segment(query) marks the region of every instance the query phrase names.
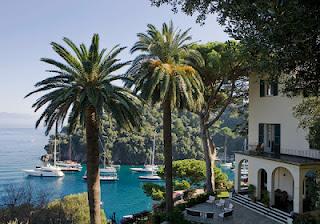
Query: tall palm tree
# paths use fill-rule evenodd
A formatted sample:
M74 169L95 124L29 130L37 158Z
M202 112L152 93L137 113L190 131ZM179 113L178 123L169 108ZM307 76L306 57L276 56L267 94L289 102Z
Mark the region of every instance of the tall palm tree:
M196 58L197 52L189 49L191 37L189 34L189 30L183 31L179 29L175 29L171 21L169 24L163 23L161 31L153 25L149 24L146 33L137 33L138 40L131 49L131 53L138 52L142 53L133 61L132 67L128 70L127 75L132 80L126 82L127 86L134 86L134 91L144 99L154 104L161 103L163 112L163 128L164 150L165 169L166 191L166 210L169 215L172 210L173 206L172 192L173 194L172 175L172 147L171 124L171 111L176 108L179 109L194 109L198 107L202 104L203 98L202 94L203 86L196 70L182 62L182 56L187 54L192 55Z
M69 131L72 132L77 125L81 125L85 127L86 131L87 151L87 176L88 198L90 210L90 224L101 224L100 207L99 155L98 138L100 130L100 122L104 113L114 118L121 127L128 128L132 128L140 123L140 100L127 89L113 85L112 82L120 78L120 76L113 76L112 74L130 62L121 62L117 57L124 48L116 46L106 53L106 49L99 50L99 38L98 34L94 34L89 49L83 43L78 47L68 38L63 39L72 51L72 53L62 46L56 43L51 43L53 49L61 58L65 62L60 62L52 59L44 58L40 60L51 65L55 68L48 72L56 74L35 84L36 90L29 93L26 97L39 92L45 92L32 106L36 111L43 107L46 107L36 123L37 128L42 120L46 127L46 134L48 134L54 123L58 122L62 125L68 115Z

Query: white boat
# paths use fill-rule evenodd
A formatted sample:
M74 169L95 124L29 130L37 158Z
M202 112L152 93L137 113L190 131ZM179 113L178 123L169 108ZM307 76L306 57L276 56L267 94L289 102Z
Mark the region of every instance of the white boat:
M152 155L151 162L152 160L152 165L144 165L145 169L151 170L151 174L143 176L142 176L137 177L141 180L148 181L157 181L161 180L161 177L155 174L158 169L158 167L154 165L155 155L155 136L154 134L153 145Z
M64 175L60 168L49 165L47 166L36 167L35 169L29 169L23 170L26 174L30 176L45 177L63 177Z
M103 167L105 168L100 168L100 174L103 173L117 173L117 172L116 168L115 168L111 166L106 167L108 166Z
M156 164L155 166L155 136L156 132L154 135L153 143L153 147L151 156L150 161L151 164L145 164L142 168L140 167L136 167L130 168L131 171L145 173L149 173L156 172L160 169L159 168Z
M100 171L100 175L99 177L100 181L115 181L119 180L117 174L117 173L101 172ZM83 177L83 179L87 180L87 173L86 171Z
M111 166L106 166L106 152L104 147L103 146L101 139L99 137L100 143L104 151L103 156L103 168L99 168L100 177L99 175L100 181L115 181L119 180L119 179L117 175L117 169L115 167ZM86 171L83 177L83 179L87 180L87 171Z
M59 167L56 166L56 160L57 142L56 138L57 134L57 123L56 126L56 132L54 140L54 153L53 151L54 159L54 163L52 167L49 163L45 166L37 167L34 169L29 169L23 170L26 174L30 176L41 177L63 177L64 175L64 174Z
M228 168L231 169L233 165L233 163L229 162L225 162L227 163L222 163L221 162L220 167L224 168Z
M158 171L158 166L154 165L156 166L148 165L143 165L145 166L141 168L137 167L131 168L129 169L135 172L145 172L143 173L148 172L150 173Z
M69 145L68 154L69 160L62 161L58 161L56 162L56 166L60 167L62 171L72 171L70 172L76 171L78 172L82 170L82 166L81 164L76 162L77 161L72 161L71 157L72 153L72 140L70 135L69 141Z
M231 162L227 162L227 135L225 135L224 148L224 162L222 163L220 163L220 167L223 168L231 169L233 165L233 163Z
M152 174L150 175L141 176L137 177L141 180L150 181L158 181L162 180L160 176Z
M62 171L79 172L83 169L82 168L81 164L77 163L68 163L68 161L59 161L56 163L57 167L59 167ZM73 162L72 160L71 162Z

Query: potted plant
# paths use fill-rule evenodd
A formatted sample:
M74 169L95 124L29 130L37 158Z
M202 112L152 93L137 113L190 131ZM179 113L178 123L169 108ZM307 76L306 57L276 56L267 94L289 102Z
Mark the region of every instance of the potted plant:
M248 195L254 203L255 201L256 203L256 187L252 184L251 183L248 187Z
M269 207L270 203L270 201L269 192L267 190L263 190L261 196L261 202L266 206L264 207Z

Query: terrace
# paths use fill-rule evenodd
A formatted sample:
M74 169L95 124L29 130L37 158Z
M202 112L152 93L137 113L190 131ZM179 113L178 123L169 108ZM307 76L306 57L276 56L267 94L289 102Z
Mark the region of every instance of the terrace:
M219 207L214 204L206 203L202 203L194 206L190 208L189 207L190 211L199 211L201 214L201 216L191 215L185 211L185 218L189 221L199 223L213 223L236 224L267 224L282 223L277 221L246 207L238 203L231 199L226 200L226 205L232 202L233 206L233 212L231 216L222 218L218 216L223 212L223 207ZM213 212L213 218L205 218L203 214L209 214Z

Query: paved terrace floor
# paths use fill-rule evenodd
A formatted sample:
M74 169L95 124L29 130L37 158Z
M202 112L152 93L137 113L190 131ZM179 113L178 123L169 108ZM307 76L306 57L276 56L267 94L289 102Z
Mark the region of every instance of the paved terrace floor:
M214 212L214 219L206 219L195 217L188 215L185 214L185 218L190 221L198 223L223 224L273 224L277 223L277 222L246 208L241 206L235 202L231 202L234 205L233 216L224 218L224 221L221 217L217 216L222 212L222 209L217 207L214 205L208 203L204 203L193 206L192 209L203 212ZM230 203L230 201L227 201L226 204Z

